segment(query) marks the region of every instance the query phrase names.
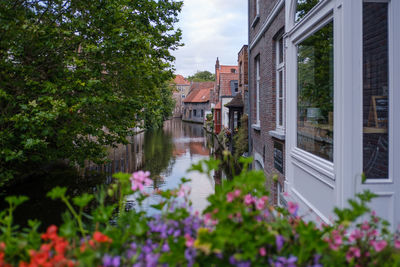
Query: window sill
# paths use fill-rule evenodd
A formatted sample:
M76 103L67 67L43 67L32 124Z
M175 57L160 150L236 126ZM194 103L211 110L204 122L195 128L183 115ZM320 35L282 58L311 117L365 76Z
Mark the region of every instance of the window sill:
M260 131L261 128L259 124L252 124L251 126L254 130L259 131Z
M271 130L273 131L269 131L269 135L277 139L281 140L285 140L285 132L284 132L280 130Z
M255 27L259 21L260 19L260 17L258 13L251 24L251 27L254 28L255 28Z

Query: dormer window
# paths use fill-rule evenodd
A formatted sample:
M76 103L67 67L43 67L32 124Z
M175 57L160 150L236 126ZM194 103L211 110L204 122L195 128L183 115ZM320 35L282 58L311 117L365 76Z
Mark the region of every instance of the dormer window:
M231 73L236 73L236 69L232 68L231 71Z

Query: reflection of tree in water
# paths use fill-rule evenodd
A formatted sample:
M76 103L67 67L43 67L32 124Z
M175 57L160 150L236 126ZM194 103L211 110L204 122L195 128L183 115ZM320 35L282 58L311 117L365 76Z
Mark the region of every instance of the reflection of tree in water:
M152 131L146 132L145 136L144 145L144 170L151 170L151 175L154 180L154 187L157 188L166 183L160 175L161 172L166 171L170 173L172 172L171 166L174 161L173 154L174 145L171 133L166 133L161 129Z

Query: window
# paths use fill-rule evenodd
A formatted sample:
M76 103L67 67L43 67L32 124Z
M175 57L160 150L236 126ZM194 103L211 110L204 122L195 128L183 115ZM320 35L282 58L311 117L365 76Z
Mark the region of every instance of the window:
M197 115L197 110L195 108L193 111L193 116L196 117Z
M201 118L205 117L204 116L204 110L202 108L201 113Z
M232 68L231 71L231 73L236 73L236 69Z
M389 107L389 68L388 64L389 60L388 43L388 3L380 1L369 1L363 3L363 172L367 178L389 178L388 164L389 160L389 137L388 133L389 119L388 113Z
M284 105L284 93L285 95L284 88L284 58L283 60L284 52L283 37L280 37L276 42L276 128L280 130L284 130L284 110L285 112Z
M259 109L260 103L260 56L257 56L256 59L256 125L260 126L260 107Z
M234 83L234 92L237 93L238 93L238 83L236 80Z
M185 98L185 94L182 94L182 98Z
M297 97L297 146L302 149L330 161L333 161L333 68L333 21L329 23L300 43L297 47L298 51L297 58L297 84L298 88Z

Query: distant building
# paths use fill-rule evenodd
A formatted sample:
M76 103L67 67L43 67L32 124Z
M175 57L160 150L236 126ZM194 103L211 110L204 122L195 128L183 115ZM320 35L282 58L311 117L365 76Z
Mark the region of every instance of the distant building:
M183 76L179 74L175 76L172 86L176 88L175 89L173 93L173 98L175 101L175 107L173 113L173 117L182 117L183 108L182 101L184 99L185 99L189 92L191 83L184 78Z
M219 59L217 58L215 66L215 75L216 79L214 89L212 93L212 100L215 104L214 109L214 126L216 133L220 133L221 127L229 127L229 109L225 105L231 101L235 95L239 93L239 88L238 81L239 77L238 66L234 66L222 65L219 64Z
M248 104L248 45L244 45L241 49L238 54L238 65L239 77L238 84L239 92L241 93L243 102L244 104L244 113L248 114L249 112L247 102Z
M205 115L211 111L211 107L210 94L214 87L214 82L192 82L191 87L190 85L190 90L187 96L183 101L183 110L182 119L186 121L202 123L204 122Z

